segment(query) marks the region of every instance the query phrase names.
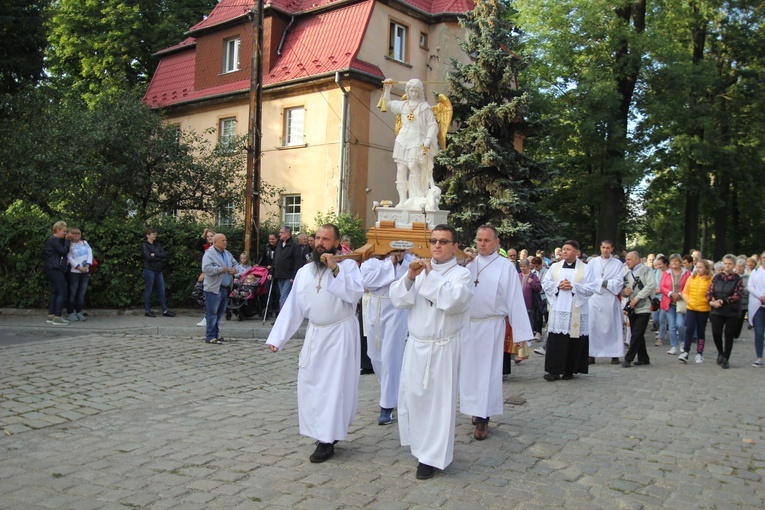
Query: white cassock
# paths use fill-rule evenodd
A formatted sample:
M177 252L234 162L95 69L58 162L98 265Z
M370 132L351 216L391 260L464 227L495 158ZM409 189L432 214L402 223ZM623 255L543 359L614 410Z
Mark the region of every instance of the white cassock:
M380 407L388 409L393 408L397 405L402 362L407 330L407 311L395 308L391 303L389 293L390 285L407 273L409 264L413 258L407 254L401 263L394 265L389 257L384 260L372 258L365 261L361 266L361 272L364 288L369 291L369 300L365 306L364 317L365 332L367 337L367 353L372 363L375 374L381 387Z
M623 332L623 317L620 298L620 294L624 283L624 271L622 263L613 257L606 259L598 256L589 262L595 281L594 293L589 301L589 357L622 357L624 353Z
M506 315L513 329L513 341L527 341L534 337L523 297L521 284L515 266L507 259L497 254L487 257L479 256L466 267L470 272L474 295L472 301L470 315L470 333L461 345L460 366L460 413L485 418L503 413L502 372L506 324L505 319Z
M298 271L291 291L273 327L266 343L281 348L296 332L305 318L309 323L299 360L298 383L299 433L325 443L345 439L356 412L360 369L360 333L355 308L363 292L361 275L357 264L351 260L338 261L340 269L336 278L328 268L318 272L315 263L308 263Z
M468 269L458 266L455 258L442 264L432 261L432 270L426 275L423 270L413 282L405 275L390 286L390 298L395 307L409 310L408 321L409 338L405 348L399 396L399 428L401 445L411 445L411 453L422 463L444 470L453 460L460 345L469 330L469 314L473 286Z

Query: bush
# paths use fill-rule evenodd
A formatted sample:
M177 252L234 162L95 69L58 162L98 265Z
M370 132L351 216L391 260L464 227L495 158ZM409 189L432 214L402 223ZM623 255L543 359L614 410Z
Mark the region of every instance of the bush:
M353 249L359 248L366 244L366 230L361 219L358 215L349 213L342 213L339 215L331 211L323 214L319 212L315 218L316 225L313 231L314 232L323 224L333 224L337 226L340 232L341 236L349 235L351 239L351 245Z
M138 219L109 219L99 222L72 222L64 218L70 228L76 226L82 230L84 239L90 244L99 263L98 269L91 277L86 296L86 306L101 308L142 307L144 287L140 247L146 225ZM0 215L0 269L4 277L0 280L0 306L17 308L34 307L46 308L49 294L49 283L43 271L42 250L53 225L59 218L51 218L37 210L16 204ZM180 307L194 304L190 294L201 271L201 257L194 250L195 241L202 233L205 227L194 220L168 218L150 225L158 231L158 239L169 256L164 272L165 284L169 306ZM228 227L215 227L217 231L227 235L229 251L237 258L243 250L244 231L241 226ZM155 292L153 302L158 300Z

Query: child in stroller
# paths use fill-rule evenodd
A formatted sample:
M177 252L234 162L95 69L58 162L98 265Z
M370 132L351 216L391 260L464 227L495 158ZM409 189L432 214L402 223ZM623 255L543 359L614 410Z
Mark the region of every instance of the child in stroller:
M262 299L266 291L266 281L268 273L267 269L257 266L253 266L242 273L239 279L234 281L233 288L229 295L226 313L226 319L230 320L233 314L237 315L238 320L242 320L246 318L252 318L261 313L263 305Z

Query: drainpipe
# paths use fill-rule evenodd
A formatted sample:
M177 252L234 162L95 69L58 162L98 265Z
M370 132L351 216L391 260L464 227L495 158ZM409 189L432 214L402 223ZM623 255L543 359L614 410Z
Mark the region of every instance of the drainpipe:
M289 30L293 24L296 16L292 16L290 21L285 30L283 34L277 50L277 56L281 56L282 52L282 48Z
M335 72L335 82L343 93L342 104L341 130L340 149L340 175L338 195L338 215L343 212L343 192L345 183L346 151L347 116L348 100L348 92L343 86L340 80L340 76L339 72Z

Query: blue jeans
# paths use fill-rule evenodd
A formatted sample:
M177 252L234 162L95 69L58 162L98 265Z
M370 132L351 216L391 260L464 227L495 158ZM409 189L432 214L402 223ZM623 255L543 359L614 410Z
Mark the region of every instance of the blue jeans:
M675 304L670 304L670 305L667 311L661 310L661 319L662 325L666 324L666 328L669 330L671 347L676 348L679 346L679 339L685 340L685 334L684 315L677 314Z
M228 287L221 287L218 294L207 291L204 292L205 298L206 340L211 340L219 338L219 324L226 311L227 300L228 296Z
M67 313L79 313L83 310L85 295L89 280L89 273L69 272L66 275L69 287L69 292L67 308Z
M52 269L44 271L51 282L51 295L49 301L49 314L59 318L62 314L62 310L67 296L67 286L65 274L63 271Z
M281 310L290 292L292 287L292 282L287 278L285 279L277 279L277 283L280 295L279 300L279 309Z
M160 305L163 313L167 311L163 273L160 271L155 271L147 269L143 269L143 274L146 286L145 289L144 299L145 311L150 311L150 300L151 294L155 286L156 285L159 296Z
M757 358L763 358L763 346L765 334L765 307L761 306L757 311L752 319L754 330L754 339L756 355ZM750 296L750 300L754 298Z
M659 319L659 341L663 342L666 333L668 328L668 323L666 314L663 310L659 309L658 313Z

